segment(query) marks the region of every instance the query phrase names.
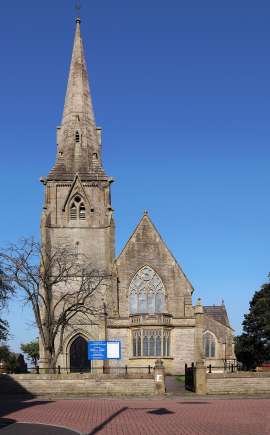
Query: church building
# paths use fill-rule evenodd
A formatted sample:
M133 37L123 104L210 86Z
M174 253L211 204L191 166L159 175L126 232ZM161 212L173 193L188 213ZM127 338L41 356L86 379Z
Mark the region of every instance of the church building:
M69 328L65 333L63 350L57 364L70 370L90 367L86 354L87 342L93 340L121 340L121 361L115 360L108 361L108 365L153 366L157 358L162 359L167 373L175 374L184 372L185 363L189 364L204 359L205 364L222 365L224 360L234 359L233 334L224 305L203 307L199 298L193 307L192 300L194 289L178 262L162 238L147 212L143 216L119 255L115 257L115 227L111 194L111 184L113 180L104 170L101 153L101 130L96 125L81 34L81 23L79 17L76 21L76 31L61 125L57 129L57 150L56 161L47 177L42 179L45 190L45 200L41 223L42 241L49 247L68 243L75 246L89 258L89 265L107 278L104 290L104 303L106 307L106 317L103 321L77 322L74 328ZM40 366L47 366L42 345ZM92 361L92 368L100 367L101 361Z

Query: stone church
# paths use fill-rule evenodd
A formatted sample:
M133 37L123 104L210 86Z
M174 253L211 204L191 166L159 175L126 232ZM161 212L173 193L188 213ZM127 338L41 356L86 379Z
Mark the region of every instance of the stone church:
M75 246L88 256L91 267L107 277L104 298L107 312L104 321L87 323L79 321L65 332L63 351L57 364L71 371L82 368L101 367L102 361L88 361L86 351L88 340L121 340L121 361L111 360L110 365L146 366L153 365L157 358L162 358L167 373L183 373L185 365L204 359L206 364L221 365L225 359L234 359L233 335L224 304L217 306L202 306L200 299L192 306L193 287L146 212L143 216L118 257L115 256L115 228L111 198L111 184L113 179L107 175L103 166L101 154L101 129L96 126L81 35L80 18L76 19L76 31L61 126L57 128L57 151L56 162L46 178L42 178L45 190L45 202L41 222L41 231L43 242L52 247L60 243L68 243ZM41 346L41 365L46 366L44 351Z

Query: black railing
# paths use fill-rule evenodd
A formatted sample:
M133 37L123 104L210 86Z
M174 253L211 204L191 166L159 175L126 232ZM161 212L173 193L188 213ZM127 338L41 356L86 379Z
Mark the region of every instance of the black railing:
M242 370L242 365L236 360L224 360L223 362L223 366L215 366L211 364L208 365L207 368L208 373L212 373L216 371L222 371L227 373L229 372L233 373Z
M154 371L154 367L149 366L127 366L129 365L121 366L110 366L82 368L72 368L62 367L59 365L53 368L36 366L34 367L28 368L28 373L37 374L59 374L75 373L82 374L86 373L94 375L109 375L123 377L127 376L138 377L152 376Z

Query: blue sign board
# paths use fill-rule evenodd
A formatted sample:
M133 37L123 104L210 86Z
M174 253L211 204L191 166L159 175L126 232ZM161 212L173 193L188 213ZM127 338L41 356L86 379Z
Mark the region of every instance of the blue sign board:
M103 360L107 359L107 341L89 341L88 344L88 359L91 360Z
M117 359L121 359L121 348L120 341L89 341L88 344L88 360L102 360Z

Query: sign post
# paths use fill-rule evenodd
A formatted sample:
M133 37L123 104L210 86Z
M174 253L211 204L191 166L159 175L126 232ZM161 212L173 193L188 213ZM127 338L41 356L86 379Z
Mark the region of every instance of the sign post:
M120 360L121 358L121 343L118 339L117 341L89 341L88 344L88 359L91 360L108 360L115 359Z

